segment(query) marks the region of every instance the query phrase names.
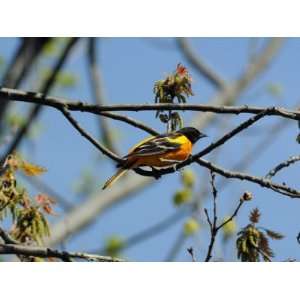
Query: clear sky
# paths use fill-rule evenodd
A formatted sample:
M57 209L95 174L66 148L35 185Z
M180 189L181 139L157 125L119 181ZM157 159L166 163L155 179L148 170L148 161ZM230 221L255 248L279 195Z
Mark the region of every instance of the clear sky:
M105 94L109 103L152 103L154 98L152 90L154 82L174 70L177 64L181 62L188 67L193 78L194 97L189 98L189 103L207 103L216 92L207 81L188 64L172 39L110 38L106 38L99 41L98 56L105 85ZM91 170L99 193L103 182L114 172L114 165L107 158L97 154L97 150L74 130L58 111L46 107L39 120L42 132L33 145L27 142L22 144L22 150L32 162L45 166L49 171L41 178L70 201L78 204L85 199L74 193L74 183L80 179L80 175L85 168ZM177 209L172 202L172 196L175 190L180 187L179 172L164 177L144 191L106 212L80 234L66 243L67 249L86 251L101 247L109 236L116 234L126 238L156 223L173 214ZM232 212L242 192L249 189L254 195L253 201L245 204L236 220L240 228L248 224L247 216L252 208L257 207L262 211L261 225L282 233L286 236L284 240L271 242L271 246L276 254L276 261L291 258L300 259L299 246L295 238L300 230L299 212L300 208L300 200L291 199L249 183L231 179L229 183L219 194L219 214L221 218ZM238 103L261 106L277 106L293 107L299 100L299 67L300 39L288 39L270 67L241 96ZM233 81L242 73L249 59L254 42L247 38L200 38L190 40L195 51L221 76L227 81ZM248 167L247 172L262 177L275 165L293 155L299 154L299 145L295 140L298 133L297 124L291 121L285 121L290 123L279 135L273 134L274 143L262 154L258 150L256 160ZM268 133L279 118L268 118L223 146L220 152L209 156L212 161L229 168L240 160ZM123 255L131 260L148 261L164 260L182 229L184 218L166 231L125 251ZM74 73L78 79L78 84L70 90L58 90L54 92L58 96L90 102L92 97L88 80L86 53L85 49L86 41L82 40L73 53L64 69ZM216 122L206 129L209 138L198 143L194 151L199 150L249 116L239 116L217 116ZM125 154L130 147L144 137L145 133L116 121L109 121L120 141L119 148L121 154ZM193 246L199 260L203 259L208 242L207 236L208 228L202 225L199 236L188 239L177 256L177 260L190 260L185 248ZM280 182L284 181L289 185L299 189L299 166L295 164L275 177L273 181ZM165 128L156 118L153 112L127 113L162 132ZM77 113L73 115L95 136L99 136L96 119L93 115ZM7 61L12 55L18 39L0 39L0 55ZM191 166L198 178L197 189L207 188L208 183L208 172L195 165ZM280 97L273 97L266 89L271 83L281 87L282 93ZM227 260L236 259L232 241L224 255ZM183 116L186 126L195 114L184 112ZM216 256L222 256L222 249L217 242L216 249ZM202 205L210 209L211 200L209 197ZM59 216L51 219L53 223L64 214L58 208ZM258 40L256 45L260 47L264 41ZM25 84L22 88L35 89ZM31 189L32 194L36 193L36 189ZM28 109L28 105L19 106Z

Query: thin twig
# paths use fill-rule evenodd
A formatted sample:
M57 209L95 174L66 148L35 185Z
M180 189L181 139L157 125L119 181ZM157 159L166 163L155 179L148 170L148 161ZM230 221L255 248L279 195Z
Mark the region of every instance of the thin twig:
M158 135L159 133L153 129L151 127L147 126L141 122L137 121L137 120L123 115L107 112L100 112L99 115L112 119L121 121L140 129L152 135Z
M103 145L98 142L81 127L80 126L79 124L71 115L65 108L61 108L61 111L66 118L79 133L88 140L100 151L107 156L114 160L118 162L122 161L122 159L121 159L107 148Z
M217 224L217 195L218 193L215 184L215 175L211 170L210 175L211 173L211 178L210 182L212 190L213 200L213 219L212 223L211 220L209 223L211 230L211 236L205 261L206 262L210 261L210 260L212 256L212 252L215 241L216 236L218 231ZM205 213L209 221L209 216L207 211L207 209Z
M20 244L15 240L5 231L0 227L0 236L6 244Z
M207 210L205 208L205 213L211 229L211 235L210 242L208 248L207 254L205 260L205 262L209 262L212 257L212 252L216 237L220 229L222 228L236 217L240 209L245 201L240 200L239 203L233 213L227 220L223 222L219 225L217 225L217 207L216 203L217 191L215 185L214 177L212 176L211 184L212 188L213 198L213 218L214 220L213 225L210 221Z
M187 248L187 251L191 256L193 262L196 262L196 260L193 247L189 247L191 248Z
M300 191L297 190L289 187L288 186L275 183L263 177L258 177L243 173L231 171L224 169L203 159L198 159L197 162L198 164L207 168L214 172L227 178L235 178L241 180L246 180L257 184L263 187L271 189L276 192L290 197L293 198L300 198Z
M292 164L300 160L300 155L296 155L298 156L292 156L287 160L282 162L275 167L266 174L265 177L269 179L276 175L279 171L290 166Z
M229 218L218 226L217 225L217 230L221 229L223 227L228 223L233 220L234 217L236 217L240 209L245 201L240 200L238 205L233 213Z

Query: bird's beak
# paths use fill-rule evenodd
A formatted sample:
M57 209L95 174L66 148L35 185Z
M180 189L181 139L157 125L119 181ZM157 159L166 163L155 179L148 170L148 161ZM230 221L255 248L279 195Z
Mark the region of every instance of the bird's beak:
M208 137L206 134L202 133L200 134L200 138Z

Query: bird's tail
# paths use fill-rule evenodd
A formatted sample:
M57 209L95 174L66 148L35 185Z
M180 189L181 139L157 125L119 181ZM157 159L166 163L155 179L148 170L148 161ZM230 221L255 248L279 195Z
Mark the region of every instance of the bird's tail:
M128 171L128 169L120 168L112 177L108 179L102 188L103 190L107 188L108 187L109 187L117 180Z

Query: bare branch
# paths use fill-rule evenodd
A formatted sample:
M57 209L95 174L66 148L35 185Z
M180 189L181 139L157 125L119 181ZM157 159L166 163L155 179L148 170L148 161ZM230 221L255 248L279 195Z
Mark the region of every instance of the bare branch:
M271 170L268 173L265 177L269 179L276 175L279 171L290 166L292 164L300 160L300 155L296 155L298 156L292 156L287 160L282 162L275 167Z
M235 218L236 217L240 209L245 201L240 200L238 205L232 215L217 227L217 230L221 229L223 227L228 223L232 221L234 217Z
M169 110L189 111L210 112L220 114L256 114L254 115L267 111L266 115L271 116L277 116L298 121L300 120L300 110L291 110L280 107L254 107L246 105L240 106L223 106L199 104L131 104L109 105L104 105L100 106L76 101L71 102L63 98L46 96L43 93L27 92L19 90L10 89L3 87L0 90L0 99L40 104L52 107L59 109L63 106L70 111L76 111L87 112L97 114L101 114L102 112L113 111L146 111Z
M187 248L187 251L191 256L193 262L196 262L196 260L193 247L189 247L191 248Z
M5 255L11 254L27 256L47 258L58 258L64 261L71 261L72 258L76 258L85 260L89 261L106 262L120 262L124 260L120 260L122 259L107 256L103 256L92 254L77 252L71 252L54 250L49 248L44 247L40 247L30 246L18 244L0 244L0 254L7 254Z
M120 162L122 161L122 159L108 149L103 145L98 142L81 127L80 126L78 123L65 108L61 108L61 112L63 113L66 118L79 133L89 141L100 151L105 155L109 157L115 161Z
M189 63L207 79L212 84L219 89L223 89L227 86L226 85L225 81L214 71L207 66L193 50L189 43L188 42L187 38L177 38L177 43L180 49Z
M42 51L42 50L46 43L48 43L51 38L46 38L26 37L22 39L20 45L11 61L7 67L5 74L3 75L2 84L4 86L12 88L17 88L22 82L31 69L34 63ZM8 102L3 102L0 108L0 121L4 115L8 105Z
M106 101L105 102L105 97L103 89L103 82L101 73L99 67L97 63L97 39L92 37L88 39L87 49L88 71L89 72L91 88L96 104L100 105L104 105ZM100 130L102 133L103 140L107 146L112 152L117 153L116 149L116 145L114 143L108 121L103 118L99 118Z
M218 193L215 184L215 175L211 170L211 180L210 182L212 190L213 202L213 221L211 222L208 214L207 209L204 210L206 215L211 229L210 232L211 237L207 252L206 259L205 257L205 262L209 262L212 257L212 252L215 241L216 236L218 231L217 222L217 195Z
M47 95L53 86L56 80L57 75L64 64L71 50L78 40L78 38L71 38L67 44L61 55L58 59L54 68L52 72L46 81L42 89L42 93ZM31 110L25 123L18 131L13 141L9 147L4 157L6 157L15 150L16 150L24 136L30 127L33 122L37 117L43 107L42 103L40 103ZM5 100L10 100L8 99L2 99Z
M152 135L158 135L159 133L150 127L147 126L141 122L138 121L132 118L118 114L107 112L100 112L99 115L110 118L116 120L122 121L128 124L145 131L146 132Z
M258 177L250 175L245 173L241 173L227 170L222 168L203 159L198 159L196 162L200 165L205 167L216 173L221 175L227 178L235 178L241 180L246 180L257 184L261 186L266 188L271 189L276 192L290 197L293 198L300 198L300 191L296 190L285 185L278 184L271 181L262 177Z
M241 74L237 80L227 86L225 90L221 90L214 98L209 101L212 105L218 106L227 105L233 105L241 94L252 82L261 73L266 69L280 49L283 43L283 38L271 38L269 43L267 45L255 58L247 67L246 65L245 71ZM202 114L201 117L194 118L194 119L191 125L199 129L201 129L214 119L215 116L212 114Z
M7 233L0 227L0 236L6 244L20 244L15 240Z
M59 221L51 227L51 235L49 239L45 241L46 245L55 245L64 240L75 232L82 230L87 226L93 222L93 220L107 209L115 204L125 200L133 194L137 195L137 193L144 190L144 188L154 182L153 179L145 178L132 174L131 176L123 179L123 181L113 187L112 189L99 192L99 191L86 201L79 206L75 207L69 212L65 214L63 219Z

